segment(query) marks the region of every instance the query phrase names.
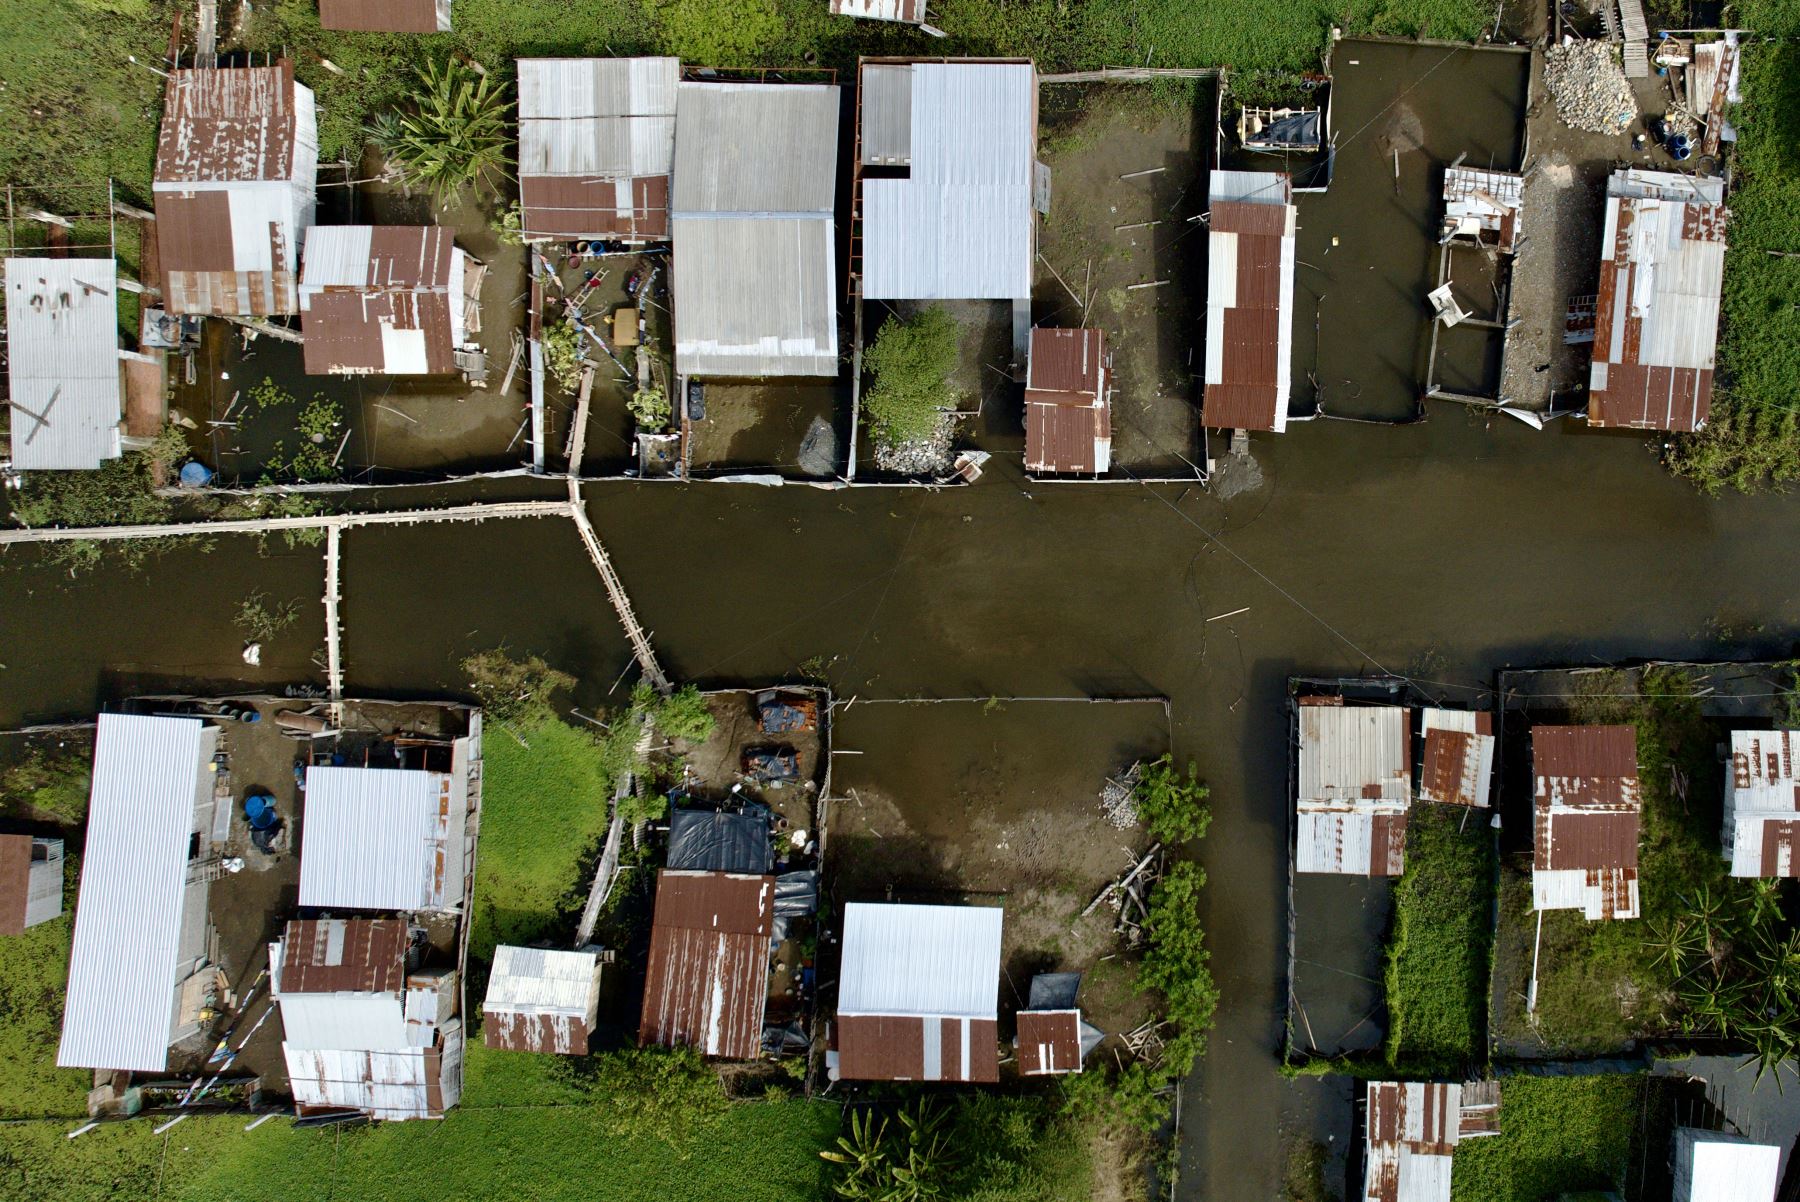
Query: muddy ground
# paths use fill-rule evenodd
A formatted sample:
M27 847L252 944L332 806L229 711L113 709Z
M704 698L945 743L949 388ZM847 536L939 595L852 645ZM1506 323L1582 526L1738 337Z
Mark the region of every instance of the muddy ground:
M1206 235L1194 218L1206 208L1206 174L1212 162L1214 97L1210 83L1178 91L1139 83L1045 86L1040 99L1040 156L1052 171L1052 202L1042 232L1033 301L1034 324L1104 330L1113 356L1113 461L1116 471L1187 476L1202 454L1198 423L1199 375L1195 363L1203 364Z
M726 473L763 473L797 477L829 478L842 470L840 463L848 425L849 389L847 381L824 380L754 381L707 381L705 387L705 419L688 423L691 471L696 477Z

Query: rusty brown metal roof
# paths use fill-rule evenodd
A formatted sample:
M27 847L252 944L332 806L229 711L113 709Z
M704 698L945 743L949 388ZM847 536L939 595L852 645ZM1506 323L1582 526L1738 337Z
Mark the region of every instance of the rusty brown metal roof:
M29 893L29 881L32 846L31 835L0 835L0 935L18 934L24 932Z
M463 304L464 297L451 294L455 249L452 230L437 226L322 227L309 236L299 284L306 371L311 374L450 374L456 370L453 306ZM389 352L389 331L417 332L423 335L423 359L397 362Z
M320 27L333 30L410 33L430 33L450 30L450 0L319 0Z
M1220 289L1224 302L1209 302L1207 359L1202 417L1208 428L1274 430L1284 428L1288 370L1283 358L1284 334L1291 315L1284 307L1284 299L1291 304L1292 211L1288 179L1281 177L1281 192L1275 203L1215 198L1210 205L1210 246L1216 255L1235 242L1235 261L1209 266L1209 289ZM1215 172L1215 188L1220 177L1240 174Z
M1640 822L1637 812L1581 812L1538 809L1535 823L1534 868L1549 871L1636 868Z
M1082 1067L1080 1010L1075 1009L1048 1011L1020 1011L1017 1015L1017 1046L1019 1070L1023 1076L1080 1072Z
M525 233L532 238L588 238L663 239L670 236L668 175L613 179L542 175L522 175L519 181Z
M1368 1202L1448 1202L1450 1179L1448 1161L1460 1139L1460 1086L1441 1083L1369 1082L1366 1088L1365 1175L1363 1198Z
M1433 724L1428 710L1425 724L1419 796L1422 800L1467 806L1486 806L1489 802L1486 793L1494 743L1492 714L1478 711L1464 719L1474 730L1451 729Z
M489 1011L483 1015L484 1044L490 1048L559 1055L585 1055L589 1049L590 1032L583 1017L563 1014L528 1014L517 1011Z
M1111 421L1105 381L1110 360L1102 330L1034 328L1031 332L1025 395L1026 417L1026 470L1035 472L1100 473L1110 468Z
M639 1037L642 1044L689 1045L707 1056L748 1060L759 1054L767 993L774 885L772 876L667 870L660 872Z
M1096 329L1070 329L1037 327L1030 331L1026 393L1028 403L1035 398L1041 403L1087 405L1097 399L1102 385L1103 369L1108 357L1104 332Z
M1637 808L1639 801L1636 731L1629 725L1533 726L1531 734L1537 804L1590 808Z
M285 59L269 67L180 69L170 72L154 177L157 183L269 181L292 179L295 165L297 119L293 65Z
M409 939L407 922L399 919L356 919L292 920L285 926L280 984L282 994L361 992L400 994L405 983L405 955Z
M992 1083L998 1082L997 1022L993 1019L905 1015L857 1015L838 1018L839 1078L850 1080L929 1081Z

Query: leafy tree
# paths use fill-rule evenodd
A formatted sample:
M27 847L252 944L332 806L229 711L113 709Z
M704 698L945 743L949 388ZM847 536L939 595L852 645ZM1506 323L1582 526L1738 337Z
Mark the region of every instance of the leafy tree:
M948 312L939 307L929 305L908 319L888 318L864 355L864 364L874 380L862 401L877 441L889 446L923 441L933 436L945 412L955 408L958 398L948 381L958 362L958 327Z
M465 185L498 183L510 163L508 153L511 102L489 76L454 58L441 65L431 60L416 69L418 87L407 111L378 113L365 131L407 187L423 189L441 203Z
M503 650L495 649L466 657L462 663L470 688L486 711L499 720L520 725L532 725L552 716L551 697L557 692L572 689L576 682L573 676L552 668L541 657L529 656L522 660L511 659Z
M1185 779L1176 768L1171 754L1166 753L1159 759L1143 766L1132 798L1139 816L1153 838L1168 845L1180 844L1204 836L1210 824L1210 810L1204 806L1210 791L1198 782L1196 765L1190 760Z
M645 712L658 730L667 737L693 743L702 743L712 735L715 723L706 698L694 684L687 684L667 698L659 697L649 685L640 683L634 691L633 704Z

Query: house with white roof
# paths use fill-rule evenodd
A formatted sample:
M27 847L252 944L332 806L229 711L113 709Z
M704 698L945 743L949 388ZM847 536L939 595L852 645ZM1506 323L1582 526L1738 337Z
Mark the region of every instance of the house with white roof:
M1733 877L1800 877L1800 859L1795 853L1800 841L1800 769L1795 762L1800 750L1800 732L1784 730L1733 730L1731 754L1726 770L1721 848Z
M1382 704L1348 704L1338 695L1297 699L1298 763L1295 839L1295 868L1298 872L1397 877L1403 870L1407 815L1412 797L1411 712L1407 707Z
M15 470L91 470L122 454L123 365L120 352L117 267L113 259L15 257L4 261L7 399L10 404L10 457Z
M1781 1147L1756 1143L1737 1135L1685 1127L1676 1129L1674 1143L1674 1179L1673 1202L1774 1202L1780 1182Z
M565 950L497 945L483 1008L483 1038L489 1048L568 1055L585 1055L597 1018L601 971L600 954L594 950Z

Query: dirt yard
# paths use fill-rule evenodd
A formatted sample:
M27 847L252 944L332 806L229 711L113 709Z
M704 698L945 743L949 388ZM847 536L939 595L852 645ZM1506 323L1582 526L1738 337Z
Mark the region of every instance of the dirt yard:
M1194 218L1204 210L1212 147L1213 95L1209 84L1176 95L1141 83L1051 86L1042 90L1040 156L1052 171L1052 201L1041 239L1033 314L1036 325L1102 328L1114 355L1113 456L1114 469L1185 474L1201 458L1196 364L1204 330L1206 232Z
M734 787L741 787L743 796L765 803L787 820L794 831L812 831L818 791L822 784L828 745L828 727L823 723L813 730L764 734L760 729L753 690L734 690L710 694L706 700L716 725L711 738L698 747L678 744L690 774L688 787L695 799L714 802L728 800ZM777 746L794 750L800 781L778 787L762 787L746 778L741 767L745 750ZM824 691L793 688L776 690L784 696L809 696L825 709Z
M774 474L799 477L831 477L841 471L843 436L839 419L848 413L848 386L837 381L773 382L707 382L705 390L705 419L688 424L693 474L699 476L724 472Z

